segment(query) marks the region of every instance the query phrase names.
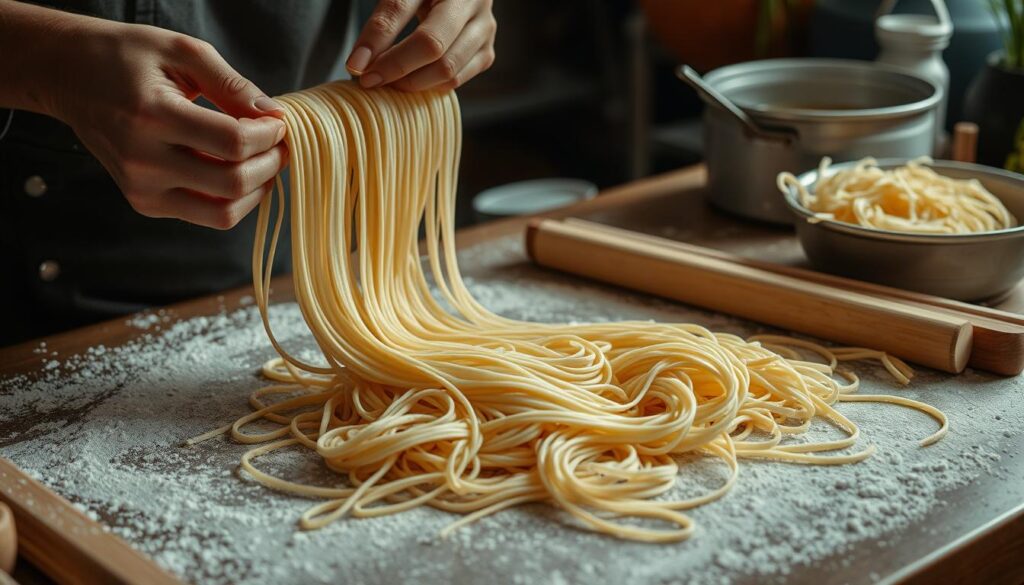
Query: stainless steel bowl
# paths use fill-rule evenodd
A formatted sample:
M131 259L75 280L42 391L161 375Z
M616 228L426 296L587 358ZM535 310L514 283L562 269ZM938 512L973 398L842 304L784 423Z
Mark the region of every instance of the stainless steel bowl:
M789 188L784 201L797 217L796 230L803 249L814 267L826 272L959 300L976 301L999 297L1013 288L1024 276L1024 226L1003 230L973 234L929 235L912 234L869 228L832 220L819 220L800 204L796 188ZM1018 221L1024 221L1024 175L980 165L949 161L936 161L931 167L939 174L957 179L976 179L1001 200ZM819 175L816 170L801 174L797 180L812 192ZM906 165L908 159L883 159L878 161L879 166L886 169ZM855 161L830 166L829 173L853 166Z

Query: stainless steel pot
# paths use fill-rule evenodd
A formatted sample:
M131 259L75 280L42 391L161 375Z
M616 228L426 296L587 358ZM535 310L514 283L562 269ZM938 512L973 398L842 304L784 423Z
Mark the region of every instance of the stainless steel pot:
M716 69L703 77L704 81L747 113L760 126L778 130L770 135L755 134L718 106L709 105L704 113L705 149L712 203L725 210L754 219L778 223L793 223L793 217L774 184L779 171L798 173L815 166L824 155L840 161L866 157L913 157L932 154L936 111L942 91L932 83L893 67L870 62L808 58L753 61Z
M801 205L795 188L790 188L783 198L792 215L797 218L796 227L801 245L812 264L820 270L858 279L960 300L975 301L996 298L1012 289L1024 276L1024 226L990 232L967 234L914 234L875 229L831 220L816 220L813 214ZM1024 220L1024 175L980 165L950 161L935 161L930 167L938 174L958 179L977 179L986 189L999 198L1018 221ZM819 177L816 170L799 175L798 181L812 192ZM877 166L886 169L906 165L907 159L881 159ZM831 166L828 172L833 173L857 163L849 162Z

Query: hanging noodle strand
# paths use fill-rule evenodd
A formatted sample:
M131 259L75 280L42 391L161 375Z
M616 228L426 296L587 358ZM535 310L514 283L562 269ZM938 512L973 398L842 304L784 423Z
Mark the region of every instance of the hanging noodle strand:
M256 446L242 457L242 468L257 481L271 488L322 500L301 516L301 527L315 529L346 515L365 517L396 513L425 505L463 515L445 533L500 510L530 502L555 504L591 530L628 539L653 542L679 541L693 534L694 523L684 511L723 497L735 483L741 458L828 465L854 463L871 455L875 447L858 445L858 427L834 407L843 400L890 401L926 412L941 422L941 430L925 442L939 439L948 425L939 410L905 398L856 396L857 377L839 368L839 360L879 359L904 383L913 373L905 364L884 354L860 349L829 349L813 343L780 337L742 338L693 325L634 322L564 325L519 322L493 314L473 299L458 272L454 238L454 210L461 137L460 111L454 93L403 93L387 89L366 91L349 82L337 82L282 97L290 156L290 213L295 296L308 328L323 355L324 365L307 364L288 353L274 336L268 315L270 272L287 202L279 183L276 219L270 196L261 204L253 257L254 292L270 341L281 356L265 364L262 373L276 384L255 392L250 402L254 410L231 425L196 438L195 442L223 433ZM309 448L346 481L340 486L313 485L274 476L256 465L261 456L286 448ZM728 474L722 485L698 497L671 499L681 468L676 456L696 452L722 461ZM806 432L815 418L828 420L846 435L829 441L790 443L784 438ZM425 227L426 269L420 259L419 227ZM277 423L273 430L247 430L257 420Z

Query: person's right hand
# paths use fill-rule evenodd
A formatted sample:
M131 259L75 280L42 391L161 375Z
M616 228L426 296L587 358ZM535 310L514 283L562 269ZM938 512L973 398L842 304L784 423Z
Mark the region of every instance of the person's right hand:
M287 160L286 148L281 142L285 132L281 107L228 65L210 44L194 38L154 27L89 19L90 24L68 31L66 70L49 99L51 113L72 127L81 141L110 173L134 209L149 217L171 217L218 229L232 228L260 201ZM200 94L216 105L220 112L192 103Z

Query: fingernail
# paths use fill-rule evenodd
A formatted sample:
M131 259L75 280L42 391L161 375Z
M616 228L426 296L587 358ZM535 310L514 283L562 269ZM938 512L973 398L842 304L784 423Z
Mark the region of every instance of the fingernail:
M369 63L371 56L371 52L369 48L362 46L356 48L349 57L347 64L349 71L356 74L361 74L365 69Z
M373 88L381 84L383 78L379 74L371 72L359 78L360 84L365 88Z
M256 109L266 113L273 112L279 112L284 110L283 106L271 98L262 95L254 100L253 105Z
M275 143L279 142L283 139L285 134L286 128L284 124L282 124L276 136Z

